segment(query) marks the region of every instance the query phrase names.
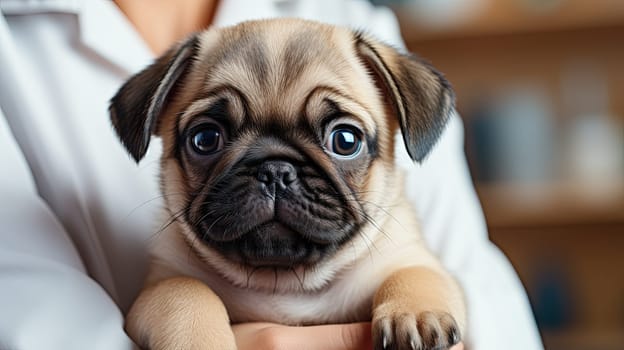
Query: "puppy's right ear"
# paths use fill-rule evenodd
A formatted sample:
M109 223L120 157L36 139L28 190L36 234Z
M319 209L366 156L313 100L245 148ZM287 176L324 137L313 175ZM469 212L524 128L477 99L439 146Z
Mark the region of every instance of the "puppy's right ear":
M111 100L109 110L112 123L121 141L128 151L137 162L141 160L146 153L151 137L157 130L159 117L164 111L167 104L170 100L177 84L187 72L191 62L198 49L198 36L194 36L170 49L152 64L132 77L122 86Z

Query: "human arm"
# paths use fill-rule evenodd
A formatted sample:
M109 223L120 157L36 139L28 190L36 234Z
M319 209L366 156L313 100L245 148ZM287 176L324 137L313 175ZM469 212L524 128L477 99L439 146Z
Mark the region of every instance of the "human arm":
M25 101L18 98L26 93L30 87L20 83L22 75L11 47L10 31L3 17L0 17L0 66L4 67L0 80L0 298L0 348L25 350L36 349L132 349L133 345L120 326L124 320L117 306L100 286L89 277L74 246L60 222L39 195L32 171L14 133L17 127L17 118L9 119L10 115L15 116L26 108L36 108L36 103L24 106Z
M27 165L11 133L4 117L0 114L0 168L2 172L0 187L0 283L0 309L2 313L0 320L0 348L25 350L36 349L132 349L132 343L119 326L122 322L122 315L117 307L103 289L88 276L77 253L62 226L38 195Z

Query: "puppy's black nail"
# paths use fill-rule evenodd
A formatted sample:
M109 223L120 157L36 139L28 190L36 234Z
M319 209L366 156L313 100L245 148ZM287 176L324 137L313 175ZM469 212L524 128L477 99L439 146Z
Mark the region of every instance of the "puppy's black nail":
M452 327L449 333L449 338L448 340L450 345L454 345L460 342L461 337L457 328L456 327Z

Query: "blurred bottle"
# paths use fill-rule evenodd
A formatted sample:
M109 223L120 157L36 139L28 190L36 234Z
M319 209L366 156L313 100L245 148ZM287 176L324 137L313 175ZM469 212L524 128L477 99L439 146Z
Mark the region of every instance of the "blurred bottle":
M469 118L474 140L473 150L475 154L478 180L522 184L530 184L551 182L555 175L557 166L557 145L555 141L555 128L551 103L544 89L538 84L521 83L502 89L487 98L483 98L477 113Z
M624 126L621 120L609 114L609 100L608 79L598 67L587 62L573 62L563 69L561 91L566 123L564 127L563 143L564 157L564 177L567 181L578 185L578 189L597 199L605 198L614 194L613 189L621 185L624 181Z
M531 284L533 289L531 294L533 309L539 328L543 330L556 330L568 327L574 320L574 316L576 312L574 305L576 305L573 293L574 289L572 285L569 272L562 263L551 258L544 258L535 273L535 281Z

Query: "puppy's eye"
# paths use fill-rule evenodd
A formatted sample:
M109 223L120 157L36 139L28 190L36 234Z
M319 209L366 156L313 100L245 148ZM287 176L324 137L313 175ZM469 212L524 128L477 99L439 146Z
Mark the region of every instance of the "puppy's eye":
M223 133L220 127L213 124L209 124L198 129L191 134L190 141L192 147L195 152L201 155L207 155L215 153L221 150L224 144Z
M352 157L358 154L361 149L361 133L352 126L344 125L338 125L330 134L326 147L334 154L345 157Z

